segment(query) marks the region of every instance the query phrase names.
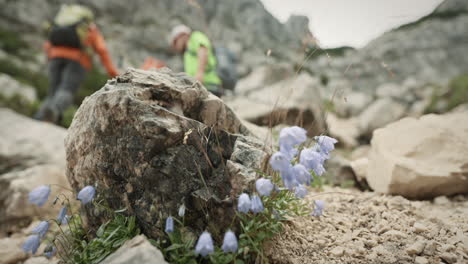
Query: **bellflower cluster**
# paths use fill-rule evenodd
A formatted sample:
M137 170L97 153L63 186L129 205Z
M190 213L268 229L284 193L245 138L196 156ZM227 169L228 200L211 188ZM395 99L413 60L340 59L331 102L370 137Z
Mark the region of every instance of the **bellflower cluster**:
M338 142L336 139L326 136L321 136L315 137L317 144L310 148L303 149L298 158L298 146L306 141L306 130L296 126L283 128L280 133L279 141L280 151L272 155L270 162L272 169L280 173L284 186L288 189L292 191L298 186L302 184L310 185L313 179L311 174L311 170L316 176L321 176L325 171L323 164L329 158L329 154L334 148L334 144ZM298 197L303 197L305 187L300 187L296 194L299 194ZM295 159L300 162L292 166Z
M32 235L29 236L23 244L22 248L25 253L30 253L35 254L40 245L41 241L46 235L49 229L50 225L49 221L42 221L31 230ZM47 185L43 185L36 188L29 193L28 198L29 203L35 204L40 207L44 205L47 201L51 192L51 187ZM93 200L96 191L94 187L90 186L87 186L78 193L77 199L83 203L81 204L86 204ZM57 216L56 221L58 225L67 224L71 217L67 213L68 210L66 206L61 208ZM44 255L49 258L55 255L57 249L52 245L48 245L44 251Z
M238 211L246 214L250 211L251 211L255 214L263 211L264 209L262 201L259 196L256 195L252 196L252 199L250 199L249 195L244 193L242 194L241 194L238 200ZM273 189L273 185L271 185L271 189Z
M195 253L204 257L214 252L214 245L213 240L210 233L205 230L200 236L195 247ZM224 236L223 243L221 249L226 253L235 253L238 248L238 241L235 233L228 229Z

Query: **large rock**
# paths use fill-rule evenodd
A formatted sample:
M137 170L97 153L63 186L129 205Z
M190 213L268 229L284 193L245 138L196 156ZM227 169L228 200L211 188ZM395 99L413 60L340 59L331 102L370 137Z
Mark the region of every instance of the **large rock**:
M333 103L336 113L341 117L351 117L359 115L372 101L372 97L369 94L360 92L350 92L342 95L338 95L332 96L334 98Z
M248 188L255 178L255 168L262 168L267 156L260 141L248 136L249 132L231 110L218 98L209 93L197 82L183 74L176 74L167 69L156 71L144 71L130 69L124 74L110 81L100 90L85 100L75 115L66 140L67 162L67 176L74 189L78 190L86 185L95 185L101 198L113 209L127 208L129 213L135 215L141 228L147 236L154 238L163 234L165 218L176 215L180 205L185 204L187 211L184 221L195 231L210 230L217 238L229 226L234 215L234 202L239 193ZM87 210L88 218L96 224L104 220L98 210Z
M125 242L118 250L110 255L100 263L103 264L140 264L144 263L163 264L167 264L161 252L154 246L150 243L144 235L139 235L130 240Z
M338 140L338 144L344 147L348 148L352 148L358 146L358 138L360 134L359 126L357 119L353 118L347 119L343 119L339 118L332 113L327 113L326 118L327 123L328 131L330 135Z
M258 89L262 89L266 86L269 86L275 83L285 79L291 78L294 74L293 67L291 64L283 63L277 63L279 64L265 65L261 66L255 69L247 76L239 81L236 86L236 94L242 95L246 95Z
M411 118L406 118L375 131L371 144L371 149L366 177L369 184L375 191L392 194L398 194L410 198L429 198L441 195L450 195L458 193L468 193L468 112L462 112L444 115L426 115L419 119Z
M65 174L65 157L64 140L66 133L65 129L46 123L36 121L18 114L8 109L0 109L0 152L0 184L2 191L0 195L0 236L15 231L22 226L29 224L34 217L54 217L58 209L53 207L48 204L41 208L27 203L28 193L37 186L45 184L57 184L67 188L68 184ZM54 186L52 195L64 191Z
M406 110L405 106L392 100L387 98L377 100L373 103L358 117L359 127L360 131L363 135L370 136L375 129L380 128L386 125L399 119L404 115Z
M258 89L248 94L247 97L241 96L227 99L226 103L234 110L239 117L243 119L261 126L273 127L280 124L293 125L298 125L308 130L309 136L321 134L326 130L326 126L323 109L323 103L321 94L319 80L304 73L302 73L297 76L281 81L269 86Z

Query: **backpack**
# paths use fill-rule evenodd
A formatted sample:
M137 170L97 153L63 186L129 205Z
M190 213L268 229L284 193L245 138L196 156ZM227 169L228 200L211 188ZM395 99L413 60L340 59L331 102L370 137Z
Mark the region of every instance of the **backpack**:
M93 15L91 10L83 6L77 5L63 5L60 9L55 18L49 31L48 39L51 44L55 46L63 46L81 49L82 47L82 41L85 37L88 29L89 23L93 20Z
M222 83L222 88L230 90L234 90L235 87L238 80L237 67L237 62L235 54L227 48L221 46L214 48L215 54L217 61L217 76L221 79Z

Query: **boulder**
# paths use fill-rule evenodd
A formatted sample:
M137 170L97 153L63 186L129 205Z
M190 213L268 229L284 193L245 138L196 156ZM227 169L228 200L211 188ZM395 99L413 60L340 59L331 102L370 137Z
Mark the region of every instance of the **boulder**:
M23 237L19 238L6 237L0 239L0 264L5 264L20 263L28 258L28 255L24 253L22 249L21 248L22 243L24 242L24 238Z
M350 157L351 161L357 160L358 159L367 157L370 150L370 145L361 145L353 150Z
M380 85L379 85L376 90L376 94L378 98L387 98L398 99L396 100L403 98L408 91L403 89L406 86L401 86L394 83L384 83Z
M229 98L226 99L226 103L233 109L240 118L261 126L273 127L280 124L293 125L298 125L308 130L309 136L317 135L323 133L326 129L326 125L323 110L323 105L319 81L305 73L302 73L297 76L281 81L269 86L253 91L246 96Z
M118 250L110 255L100 263L103 264L139 264L144 263L163 264L167 264L161 252L154 246L150 243L144 235L139 235L130 240L126 241Z
M352 91L346 93L341 96L344 98L336 97L340 100L333 100L334 107L337 113L341 117L351 117L359 115L372 101L372 97L368 94L362 92Z
M371 143L371 150L366 178L371 188L378 192L401 195L408 198L430 198L442 195L449 195L468 192L468 111L443 115L425 115L418 119L412 118L405 118L375 131Z
M250 136L250 132L243 126L232 110L193 79L183 74L174 73L168 69L149 71L129 69L126 73L110 81L101 89L86 99L77 111L66 138L67 176L74 190L78 190L87 185L95 185L100 198L112 209L127 208L128 213L135 215L139 225L147 237L156 238L163 234L165 220L170 215L175 216L182 203L187 207L185 221L196 233L208 229L217 239L231 223L237 196L251 185L256 176L255 169L261 169L266 163L267 155L260 140ZM105 220L104 214L98 210L86 209L90 223L98 224Z
M270 64L261 66L255 69L247 76L239 81L236 86L236 94L245 95L258 89L260 89L273 84L279 81L290 78L294 75L293 66L289 64L285 63L280 63L276 64Z
M342 119L337 117L332 113L327 113L326 118L327 123L328 131L330 135L338 140L338 144L346 148L352 148L358 146L358 138L360 134L359 128L358 124L357 119L353 118L347 119Z
M65 174L65 155L64 140L66 133L65 129L46 123L36 121L18 114L8 109L0 109L0 153L0 184L2 191L0 195L0 236L16 231L23 226L27 225L36 217L55 217L59 208L51 207L49 203L40 208L34 205L28 204L28 193L39 185L48 184L57 184L65 187L69 187ZM64 191L55 186L51 195Z
M6 172L13 170L18 170L31 167L31 166L45 164L53 164L61 167L65 167L65 158L64 140L66 133L66 129L48 123L36 121L16 113L10 109L0 108L0 125L2 128L0 131L0 158L2 161L0 165L0 174Z
M7 99L16 96L18 96L25 100L29 102L33 102L37 100L37 96L36 91L33 87L19 82L6 74L0 73L0 94Z
M361 158L356 160L351 161L350 164L349 164L355 176L357 181L362 183L366 181L366 175L368 167L369 160L366 156L365 158Z
M362 134L367 136L371 136L373 131L378 128L382 127L401 118L405 113L405 106L392 100L388 98L384 98L377 100L368 107L359 117L359 126Z

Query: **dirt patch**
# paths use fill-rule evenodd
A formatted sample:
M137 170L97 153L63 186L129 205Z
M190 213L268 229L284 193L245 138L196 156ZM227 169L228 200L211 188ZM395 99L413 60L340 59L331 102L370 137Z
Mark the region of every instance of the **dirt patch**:
M268 245L267 256L272 263L423 263L468 263L468 196L461 195L448 199L444 197L437 198L433 201L410 201L400 196L388 196L371 192L363 192L333 188L326 188L324 192L345 192L352 195L336 194L327 194L319 196L314 196L318 193L310 193L306 198L312 205L314 199L323 199L326 203L323 217L301 217L294 219L286 225L284 233Z

